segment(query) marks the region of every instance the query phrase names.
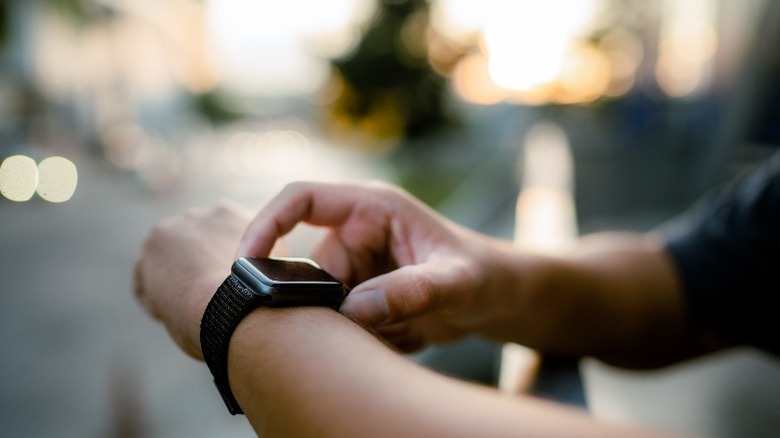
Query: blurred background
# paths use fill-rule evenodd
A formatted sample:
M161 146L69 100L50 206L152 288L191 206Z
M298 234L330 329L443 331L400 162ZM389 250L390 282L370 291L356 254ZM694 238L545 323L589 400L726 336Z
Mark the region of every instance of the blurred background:
M548 0L543 2L482 0L5 0L0 3L0 386L0 426L5 436L115 437L252 436L251 427L226 413L205 367L179 353L162 328L143 313L132 297L131 266L149 227L163 217L227 198L255 210L287 183L296 180L381 179L397 183L460 224L543 251L559 251L580 234L609 229L644 231L657 227L704 192L770 155L780 143L780 4L767 0ZM755 351L649 375L623 375L593 363L582 366L543 360L537 383L515 383L543 396L591 408L595 415L712 436L765 436L780 433L777 411L780 379L777 362ZM442 371L487 384L500 385L505 348L476 339L422 353L414 358ZM305 254L317 232L303 228L290 237L292 250ZM637 387L649 402L630 408ZM712 382L738 382L714 391Z

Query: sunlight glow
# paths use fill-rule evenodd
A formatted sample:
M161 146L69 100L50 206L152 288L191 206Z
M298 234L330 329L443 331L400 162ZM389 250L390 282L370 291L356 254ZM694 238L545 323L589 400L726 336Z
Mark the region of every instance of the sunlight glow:
M523 91L554 80L561 69L566 52L573 39L581 34L592 18L596 8L592 1L576 0L551 0L544 2L508 2L502 5L501 12L486 23L483 33L485 50L490 58L490 72L496 83L510 89Z
M600 51L591 45L581 44L572 48L565 57L559 75L557 92L553 97L554 101L562 104L585 103L593 101L605 93L610 83L611 72L608 58Z
M315 91L327 81L330 70L325 57L342 55L356 43L361 26L369 19L377 3L360 0L342 0L323 2L316 0L290 0L282 2L271 0L211 0L206 3L215 51L223 76L223 86L243 95L252 94L273 96L295 94L307 94Z
M458 63L452 73L452 79L451 83L454 90L460 97L469 102L481 105L487 105L499 103L506 97L506 91L499 87L491 79L488 67L488 60L482 53L476 53L467 56Z
M480 2L461 0L438 0L432 6L431 25L437 35L448 40L457 47L478 43L479 54L468 54L460 59L453 70L454 89L466 101L478 104L496 103L504 100L528 104L561 103L569 104L590 102L611 90L619 95L630 80L623 78L611 89L613 58L621 73L636 71L626 60L627 56L608 57L601 48L584 41L602 12L604 4L603 0L550 0L543 2L504 0L491 0ZM442 64L442 60L434 57L439 53L434 50L431 61L432 66ZM491 86L486 85L482 64L483 59Z
M481 31L485 23L491 16L496 8L500 6L500 0L475 1L471 0L438 0L433 2L430 14L431 26L441 35L453 42L465 45L473 41Z

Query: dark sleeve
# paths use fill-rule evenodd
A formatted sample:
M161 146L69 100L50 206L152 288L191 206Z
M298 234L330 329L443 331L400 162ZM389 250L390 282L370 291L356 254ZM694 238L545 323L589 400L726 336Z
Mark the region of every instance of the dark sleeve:
M677 266L690 311L693 317L729 341L760 348L780 356L780 317L775 301L776 295L780 294L780 153L775 153L772 158L750 174L721 191L705 198L667 230L666 240L667 248Z

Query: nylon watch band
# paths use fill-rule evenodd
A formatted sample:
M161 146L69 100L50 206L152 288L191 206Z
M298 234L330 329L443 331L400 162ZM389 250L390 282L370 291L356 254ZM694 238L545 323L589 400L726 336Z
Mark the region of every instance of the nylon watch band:
M214 377L214 381L230 413L234 415L243 413L234 396L229 384L227 369L228 350L230 339L235 329L244 316L252 310L262 304L260 296L254 294L233 276L229 275L217 290L207 307L201 321L200 337L201 347L204 359Z

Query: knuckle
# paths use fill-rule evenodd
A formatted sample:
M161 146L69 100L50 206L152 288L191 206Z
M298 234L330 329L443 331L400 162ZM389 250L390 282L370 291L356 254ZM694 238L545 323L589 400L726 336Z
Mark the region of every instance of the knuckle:
M401 188L397 186L384 181L378 180L372 180L366 183L366 185L371 191L380 196L391 199L399 198L404 197L406 192Z
M177 217L170 217L162 220L153 225L150 230L149 234L150 238L158 238L165 235L169 234L171 230L177 229L180 221Z
M166 223L161 222L153 225L150 229L146 239L144 242L143 249L147 250L160 240L162 236L166 235L169 228Z
M460 279L460 283L468 286L469 287L477 287L477 285L482 284L485 274L473 263L466 260L458 259L453 262L450 267L452 277Z
M214 217L223 218L235 216L238 214L238 206L234 203L228 200L221 200L214 206L211 212Z
M311 185L311 183L303 181L294 181L285 185L285 186L280 193L284 195L290 196L307 190Z
M308 201L308 199L314 190L316 183L301 181L295 181L287 184L279 193L276 197L276 199L284 203L300 204Z
M391 316L413 316L429 310L435 304L436 290L435 284L424 270L416 269L413 275L409 277L408 289L405 293L399 294L399 298L392 303L388 303Z

